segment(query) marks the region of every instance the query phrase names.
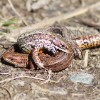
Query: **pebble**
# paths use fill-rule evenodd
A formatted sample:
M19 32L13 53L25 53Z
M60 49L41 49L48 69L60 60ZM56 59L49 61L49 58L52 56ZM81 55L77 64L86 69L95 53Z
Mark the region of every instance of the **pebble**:
M33 10L34 11L44 7L45 6L49 4L51 0L35 0L37 1L32 3L32 0L28 0L26 4L27 10L29 11Z
M77 82L87 84L91 84L93 79L94 79L93 75L87 73L81 72L77 72L79 73L75 73L70 76L70 80L74 82Z

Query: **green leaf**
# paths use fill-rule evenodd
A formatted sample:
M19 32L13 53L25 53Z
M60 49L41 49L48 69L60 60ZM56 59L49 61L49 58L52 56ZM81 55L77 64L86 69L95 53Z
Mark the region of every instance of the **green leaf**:
M17 23L19 21L16 19L11 19L9 20L8 20L2 23L2 26L9 26L9 25Z

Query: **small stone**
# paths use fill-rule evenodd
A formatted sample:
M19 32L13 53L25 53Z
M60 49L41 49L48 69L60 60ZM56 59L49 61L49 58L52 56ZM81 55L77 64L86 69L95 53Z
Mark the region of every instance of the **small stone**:
M87 73L81 72L77 72L79 73L76 73L72 75L71 75L70 79L72 80L70 81L77 82L87 84L91 84L92 81L94 77L93 76L93 75Z
M33 10L34 11L44 7L45 6L49 4L51 0L38 0L32 3L32 0L28 0L26 4L27 8L28 12L29 11Z

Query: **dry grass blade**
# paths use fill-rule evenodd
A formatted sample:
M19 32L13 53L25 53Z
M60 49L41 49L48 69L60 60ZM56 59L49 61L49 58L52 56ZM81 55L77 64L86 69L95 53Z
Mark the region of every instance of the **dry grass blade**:
M19 14L13 5L11 1L12 0L8 0L8 1L10 5L10 6L14 12L24 23L24 24L28 26L28 24L24 18Z
M97 29L100 29L100 23L97 23L93 21L94 20L87 18L89 19L81 19L80 21L81 23L91 27L93 27Z
M6 83L11 81L14 80L22 78L26 78L38 80L43 81L45 81L41 83L41 84L49 82L57 83L61 81L61 80L65 78L65 76L60 78L61 79L59 79L55 81L55 80L48 79L38 78L36 75L35 77L29 76L16 76L18 77L13 77L5 79L0 81L0 84L5 83L6 81ZM51 77L51 76L50 75L50 77Z
M10 93L6 88L2 87L0 87L0 88L2 91L0 91L1 92L2 92L4 89L6 93L7 92L7 94L5 96L8 94L9 98L9 100L12 100L12 97ZM1 93L0 96L1 99L2 96L1 95L4 93ZM3 100L3 99L2 98L2 100Z
M100 55L100 52L92 52L91 55Z
M7 82L11 82L9 81L15 80L21 78L27 78L39 80L44 81L45 79L35 77L25 76L21 76L17 77L14 77L5 79L0 81L0 84Z
M84 67L87 67L88 63L88 62L89 50L86 50L84 58Z

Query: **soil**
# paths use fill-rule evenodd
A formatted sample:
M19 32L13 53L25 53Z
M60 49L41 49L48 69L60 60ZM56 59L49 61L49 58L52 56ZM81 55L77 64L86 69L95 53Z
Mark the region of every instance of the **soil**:
M46 71L44 70L31 70L23 68L17 68L16 66L12 66L1 62L0 65L0 100L81 100L100 100L100 47L95 47L95 48L83 50L83 59L81 60L77 59L73 59L72 64L67 68L61 71L57 72L53 72L50 74ZM29 27L30 25L40 22L43 20L57 16L59 16L68 12L72 12L74 10L83 6L89 6L98 2L100 1L98 0L69 0L71 1L63 0L48 0L48 2L44 5L41 4L40 8L34 9L32 9L32 4L34 7L34 3L39 0L35 0L29 4L28 0L13 0L11 1L16 10L18 11L21 17L19 17L15 12L17 11L12 10L11 5L7 0L1 0L0 3L0 54L2 58L2 55L15 41L12 40L16 39L15 40L18 38L10 39L14 36L19 35L19 33L14 33L10 35L11 30L15 30L26 26L25 22L23 22L21 18L24 18L24 21L26 21ZM70 27L71 31L71 33L78 34L83 33L80 35L95 34L100 34L100 26L99 28L91 27L90 25L84 24L80 21L81 18L86 19L91 19L96 22L100 23L100 7L97 7L97 8L89 10L89 11L78 16L58 22L58 24L61 24L67 27ZM93 75L93 79L91 83L89 84L85 84L81 82L72 82L70 78L71 74L72 75L79 72L82 72L87 73ZM88 52L88 61L85 61L85 57L87 50ZM47 82L49 76L51 74L51 78L49 82ZM6 36L11 36L7 39Z

